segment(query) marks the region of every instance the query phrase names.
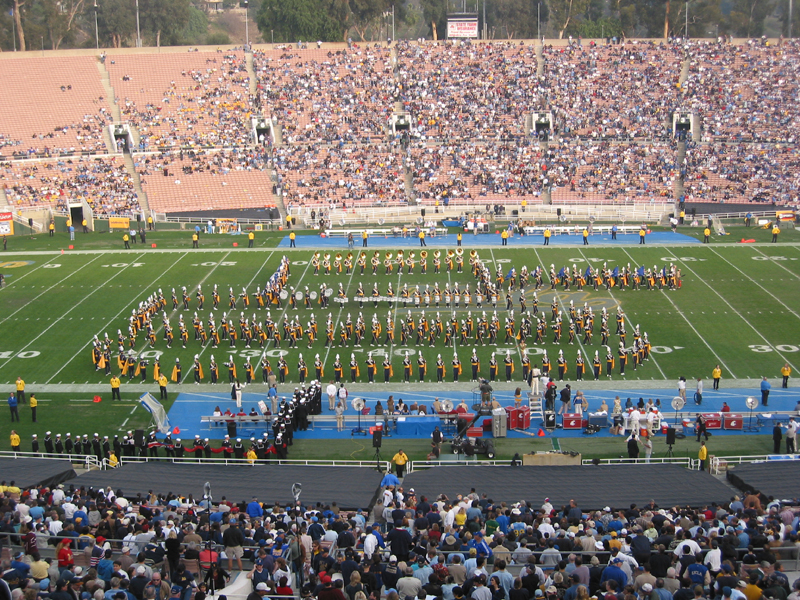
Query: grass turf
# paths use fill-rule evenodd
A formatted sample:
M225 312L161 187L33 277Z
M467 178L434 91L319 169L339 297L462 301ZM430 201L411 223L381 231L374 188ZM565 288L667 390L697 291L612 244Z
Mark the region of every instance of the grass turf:
M550 248L511 246L507 249L479 250L482 258L507 270L512 266L580 265L661 265L675 261L683 272L683 289L676 291L593 291L556 293L560 305L590 303L596 312L605 305L611 313L618 302L628 315L629 341L635 323L647 332L654 347L653 358L635 373L629 365L626 380L676 380L679 376L708 378L714 365L721 364L724 378L776 377L785 361L797 371L800 340L800 249L791 243L763 246L718 244L745 236L768 242L769 233L759 229L729 228L731 235L704 246L680 247ZM131 309L160 286L169 300L171 288L186 285L192 299L192 310L183 317L188 322L195 309L194 290L202 283L207 305L200 316L206 321L211 306L210 293L215 283L220 290L225 310L229 285L238 293L244 285L252 293L274 271L284 251L270 250L281 238L276 232L259 235L255 252L232 247L232 241L245 242L228 236L203 236L201 253L187 248L187 233L154 232L145 246L138 245L128 252L101 252L122 245L107 234L77 234L76 247L98 250L91 254L34 254L36 250L53 250L66 246L66 235L11 238L9 249L32 253L9 256L0 269L8 278L0 293L3 309L0 322L0 381L9 388L19 374L26 380L30 392L43 383L107 383L107 378L94 371L89 352L92 337L107 332L114 340L117 328L125 331ZM368 296L375 281L383 294L390 280L398 292L404 281L412 285L456 280L474 289L474 281L469 273L433 275L430 255L428 275L398 276L370 275L314 277L308 263L312 250L302 248L311 238L301 240L301 250L287 252L293 262L290 286L318 290L322 280L336 288L341 280L350 298L361 281ZM52 394L52 404L42 403L39 431L65 429L79 423L90 433L108 431L107 422L119 428L132 407L103 402L89 406L69 402L70 397ZM153 351L161 353L161 363L167 371L179 356L187 378L193 354L200 354L205 367L212 352L220 366L232 352L240 369L246 355L256 367L262 351L256 346L246 351L241 340L233 350L224 342L216 351L192 341L191 326L189 348L167 350L160 338ZM325 349L321 338L311 350L302 342L287 355L291 381L296 381L297 354L302 351L312 373L313 355L320 353L328 376L336 353L346 364L353 348ZM603 353L597 333L593 346L566 345L566 330L559 347L548 333L546 348L553 363L559 348L564 350L573 375L576 354L581 350L588 365L596 349ZM483 376L487 376L489 352L497 351L501 365L506 348L512 351L519 378L519 347L504 343L501 331L498 347L478 347ZM454 350L444 348L440 339L435 348L420 347L428 362L428 381L435 381L435 359L439 352L448 366L446 380L452 380L449 364ZM332 302L329 310L337 321L360 312L356 303L343 307ZM497 447L500 455L512 455L515 447L547 441L502 440ZM347 458L359 442L332 442L326 450ZM605 440L580 440L602 456L616 455ZM283 314L297 314L306 324L310 310L288 311L286 302L283 309L272 308L273 320L281 323ZM383 321L389 309L384 301L377 310L369 301L362 310L368 323L374 312ZM292 450L297 457L315 456L319 445L299 443ZM553 297L547 287L539 293L539 309L549 318L549 304ZM403 348L393 348L394 381L400 380ZM467 380L472 345L458 350ZM357 357L361 364L361 382L366 380L365 362L369 337ZM62 427L44 421L47 412L70 419ZM322 338L326 315L314 307ZM797 241L796 232L784 230L780 242ZM399 317L407 311L393 308L399 342ZM539 362L537 346L528 346L533 362ZM151 351L140 337L136 350ZM497 312L503 324L505 303L501 302ZM248 309L263 321L265 310ZM125 429L138 423L136 410ZM267 349L274 366L278 350ZM149 247L151 239L159 246L156 252ZM441 308L443 320L451 313ZM519 311L517 292L513 302Z

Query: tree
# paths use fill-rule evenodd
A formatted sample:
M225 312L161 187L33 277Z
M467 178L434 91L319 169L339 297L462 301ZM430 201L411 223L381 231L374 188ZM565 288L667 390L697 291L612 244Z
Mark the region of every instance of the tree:
M775 7L775 2L770 0L734 0L729 17L730 28L734 36L745 37L749 38L763 36L764 28L764 22L766 18L771 15Z
M492 9L487 12L487 25L499 32L501 36L508 39L519 38L535 38L537 34L537 6L529 0L494 0Z
M189 18L190 12L189 0L139 0L140 24L143 30L154 37L155 46L160 47L163 37L166 45L177 45L180 41L180 34Z
M25 4L25 0L13 0L13 13L12 17L15 22L20 51L26 51L26 43L24 30L22 22L22 8Z
M442 39L446 37L447 15L447 0L421 0L420 4L422 8L425 21L431 25L430 34L433 39Z
M349 0L349 11L352 18L352 25L361 40L365 42L365 30L374 21L382 18L383 13L391 11L391 6L392 0Z
M589 5L589 0L549 0L550 22L558 35L558 39L562 39L573 18L584 13Z
M72 36L76 28L79 15L83 12L85 0L36 0L31 11L40 22L46 32L49 39L51 48L55 50L59 48L65 37Z
M346 0L344 0L344 10L342 0L263 0L256 16L256 22L265 41L271 41L272 32L278 42L294 42L302 40L340 41L343 33L341 23L347 14Z
M104 44L116 48L122 47L123 41L131 37L136 32L136 19L134 3L129 0L98 0L98 25L100 37L105 40Z

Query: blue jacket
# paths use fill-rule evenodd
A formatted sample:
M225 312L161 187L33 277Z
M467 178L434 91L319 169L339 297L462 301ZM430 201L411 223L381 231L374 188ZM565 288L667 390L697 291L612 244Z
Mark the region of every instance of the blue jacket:
M16 408L18 405L18 400L16 396L17 395L11 394L8 399L8 405L12 408Z
M761 391L769 391L771 388L771 384L766 380L762 380L760 388L761 388Z

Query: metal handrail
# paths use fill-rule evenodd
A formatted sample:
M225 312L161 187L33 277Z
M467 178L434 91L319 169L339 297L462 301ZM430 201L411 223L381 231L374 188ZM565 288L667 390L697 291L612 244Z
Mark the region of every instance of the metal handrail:
M689 457L652 457L648 458L624 458L582 459L582 465L591 465L595 464L610 465L622 464L633 465L658 464L678 464L691 469L695 469L694 462L700 463L697 459L693 459Z

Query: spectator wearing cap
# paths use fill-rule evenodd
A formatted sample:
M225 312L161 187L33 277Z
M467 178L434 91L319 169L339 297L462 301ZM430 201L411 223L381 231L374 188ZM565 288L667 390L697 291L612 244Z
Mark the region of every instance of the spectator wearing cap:
M256 585L254 591L247 596L246 600L260 600L267 594L268 590L267 583L261 582Z
M624 589L625 585L627 584L628 578L627 576L621 567L622 563L622 559L618 557L614 557L609 564L604 570L600 581L601 585L607 581L611 580L616 582L618 590Z
M130 593L138 600L143 600L144 596L144 590L150 582L151 578L146 576L146 571L145 566L141 565L136 567L135 574L130 582L129 589Z
M475 548L478 556L487 558L491 557L493 553L491 549L485 540L483 534L480 532L476 532L473 537L473 538L468 544L468 548Z
M381 579L388 592L389 589L396 588L397 581L398 581L402 574L398 568L398 560L395 555L391 555L389 558L388 564L383 567L381 573Z
M264 560L261 558L257 558L254 562L254 568L247 574L247 578L251 580L254 592L259 583L267 583L270 579L270 574L264 567Z
M578 592L579 588L584 587L580 582L579 576L573 573L574 574L570 575L571 584L564 593L562 600L576 600L578 596Z
M634 588L637 593L642 589L645 584L650 584L652 592L656 583L656 577L653 576L651 572L649 563L645 562L642 565L642 573L635 578L634 583Z
M422 588L422 583L414 575L413 567L407 566L404 571L403 576L398 579L397 584L397 591L401 598L408 596L416 597Z
M331 577L326 574L321 578L322 588L317 595L317 600L346 600L342 589L333 586L332 583ZM249 596L247 600L251 600Z

